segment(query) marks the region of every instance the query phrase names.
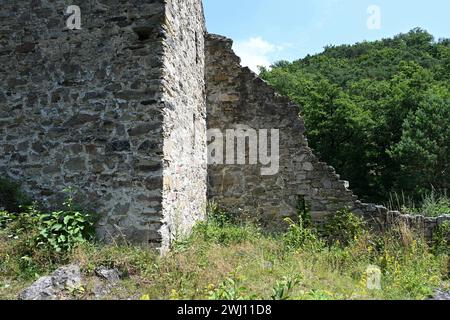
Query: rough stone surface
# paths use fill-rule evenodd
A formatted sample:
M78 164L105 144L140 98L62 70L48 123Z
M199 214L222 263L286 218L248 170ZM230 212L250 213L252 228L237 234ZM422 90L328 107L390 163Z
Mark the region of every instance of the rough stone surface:
M42 277L29 287L19 294L19 300L59 300L64 291L77 288L81 286L81 274L79 266L75 265L68 265L70 266L61 267L49 276Z
M163 149L164 171L162 208L163 206L164 223L161 230L163 240L162 249L167 250L172 240L188 233L197 220L204 218L206 210L207 151L206 138L206 113L204 67L204 44L205 24L202 4L201 0L194 0L176 1L167 1L166 20L167 37L165 41L163 96L166 107L163 127L164 145Z
M110 269L103 267L101 267L94 271L99 278L109 281L108 282L113 284L119 282L121 279L121 275L120 271L114 268L115 269Z
M430 300L445 301L450 301L450 291L438 290L437 289L434 295Z
M122 279L122 273L118 269L114 268L112 269L104 267L100 267L95 270L95 275L97 276L93 279L92 288L92 293L96 299L102 299L110 293L112 289L119 285Z
M236 215L245 212L258 217L263 224L271 229L285 228L284 217L296 218L298 201L304 199L311 210L313 219L320 222L326 215L346 207L354 209L357 198L340 179L333 168L320 161L309 147L305 134L305 126L299 115L299 108L286 98L280 96L268 85L250 70L240 66L240 60L232 50L232 40L219 36L208 34L206 44L206 79L208 114L208 128L223 131L244 126L257 130L266 129L280 129L280 169L278 174L265 176L260 173L261 165L209 165L209 198Z
M82 30L67 30L65 11L72 2L64 0L31 1L25 0L3 0L0 10L0 153L0 174L21 182L28 193L51 207L61 202L63 190L71 185L78 193L77 198L86 209L98 213L101 217L97 227L99 239L107 241L119 237L135 243L167 247L178 232L186 232L195 221L203 216L206 199L206 108L204 96L204 22L201 0L154 0L132 1L113 0L79 1L82 17Z

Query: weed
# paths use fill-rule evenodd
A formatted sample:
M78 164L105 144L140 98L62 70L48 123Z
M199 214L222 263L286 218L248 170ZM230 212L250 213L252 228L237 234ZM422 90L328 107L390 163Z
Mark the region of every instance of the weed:
M337 244L346 245L350 243L363 233L364 229L364 224L363 219L354 215L353 213L346 209L338 211L335 215L329 215L326 219L326 221L321 231L321 235L326 239L329 245L333 244Z
M285 276L281 281L277 281L276 285L275 286L272 290L271 300L287 300L291 298L291 294L294 288L299 284L300 284L301 278L300 276Z

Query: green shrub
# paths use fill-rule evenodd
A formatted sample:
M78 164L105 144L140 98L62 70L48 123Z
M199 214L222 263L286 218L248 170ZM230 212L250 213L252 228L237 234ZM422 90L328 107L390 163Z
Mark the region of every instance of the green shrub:
M319 250L323 247L323 243L318 237L316 230L312 228L305 227L302 216L299 216L299 220L296 224L291 218L286 218L285 221L289 224L289 228L287 232L283 236L283 241L287 250L295 250L307 247L308 249L315 250Z
M37 240L39 246L49 247L53 249L57 252L69 252L78 245L94 239L95 230L94 225L93 216L89 214L80 211L75 208L71 190L67 190L68 194L67 201L63 203L67 210L61 211L57 211L49 213L39 213L39 236Z
M228 300L226 301L235 300L253 300L257 298L257 296L249 293L249 289L245 286L243 284L244 277L238 275L239 268L236 269L230 277L226 278L218 287L210 291L209 292L209 300Z
M21 208L31 204L30 200L21 192L20 185L16 183L4 178L0 178L0 211L2 207L5 211L12 212L20 212L24 209Z
M449 255L450 253L450 222L447 221L447 222L437 227L433 234L432 245L433 252L436 254L442 254Z
M382 271L382 285L385 299L395 299L398 297L403 297L403 299L422 299L432 294L434 289L440 286L444 274L443 263L449 257L441 257L432 255L426 243L419 239L413 239L407 246L401 241L393 239L389 236L385 236L385 244L384 249L377 257L375 264L381 267Z
M261 233L258 227L253 224L245 222L237 222L235 219L225 212L220 210L216 205L213 204L209 207L206 221L198 223L194 228L191 237L183 241L178 241L175 247L183 247L187 245L191 242L201 238L205 243L224 245L228 245L240 243L257 239L260 237Z
M354 241L356 237L362 234L364 230L364 223L363 219L354 215L353 213L346 209L337 212L333 215L329 215L326 219L325 224L322 226L320 234L326 239L329 245L338 243L336 244L346 245Z
M235 225L235 224L228 223L222 226L218 225L213 222L207 221L196 225L193 231L191 238L200 238L207 243L223 245L228 245L240 243L247 241L251 241L257 239L260 234L260 230L256 227L250 224Z
M450 215L450 200L445 191L441 193L435 190L433 190L423 196L421 201L416 203L412 198L407 197L402 193L401 197L396 193L391 194L388 206L390 210L400 211L401 212L416 215L423 215L429 217L436 217L444 215Z
M75 246L94 239L94 223L91 215L82 212L74 208L73 199L70 195L64 204L67 210L48 213L37 210L35 206L28 207L27 210L21 213L11 213L4 211L0 211L0 227L4 228L10 237L17 239L24 235L35 235L33 239L33 244L30 243L30 249L35 246L53 250L57 252L66 252L71 251Z
M300 284L301 277L299 276L290 276L288 277L283 277L282 281L277 281L275 286L272 290L271 300L288 300L291 298L291 294L294 288L299 284Z
M21 213L11 213L4 211L0 212L0 266L0 274L7 275L24 280L33 279L38 275L46 274L61 264L67 263L70 253L75 247L93 239L93 224L89 216L73 208L72 199L70 197L66 204L68 210L49 213L41 212L34 206L29 207Z
M210 203L208 204L207 213L207 222L208 222L215 225L220 227L228 225L235 223L235 219L228 212L224 211L215 203Z
M419 213L423 214L430 217L437 217L443 215L450 215L450 199L444 194L440 195L433 191L427 195L423 200L421 209Z
M93 226L89 219L89 216L77 211L58 211L47 214L42 214L40 217L40 231L38 239L38 246L49 246L57 252L70 251L78 245L93 239L92 226Z

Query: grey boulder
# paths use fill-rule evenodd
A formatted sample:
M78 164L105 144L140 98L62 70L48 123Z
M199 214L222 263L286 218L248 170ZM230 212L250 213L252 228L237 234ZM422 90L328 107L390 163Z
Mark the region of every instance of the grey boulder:
M45 276L40 278L29 287L20 293L18 298L21 300L55 300L59 299L62 293L67 290L79 288L81 285L81 273L79 265L69 265L58 269L49 276Z

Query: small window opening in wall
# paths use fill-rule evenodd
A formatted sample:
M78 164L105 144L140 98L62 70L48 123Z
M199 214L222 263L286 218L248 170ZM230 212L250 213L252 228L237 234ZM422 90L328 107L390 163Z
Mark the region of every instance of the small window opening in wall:
M298 195L297 200L297 211L298 217L303 224L304 228L310 226L311 222L310 207L306 200L305 196L303 195Z

